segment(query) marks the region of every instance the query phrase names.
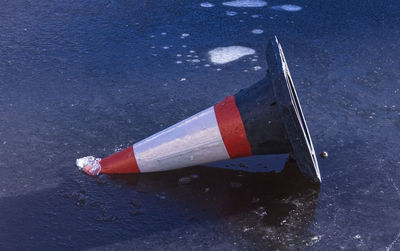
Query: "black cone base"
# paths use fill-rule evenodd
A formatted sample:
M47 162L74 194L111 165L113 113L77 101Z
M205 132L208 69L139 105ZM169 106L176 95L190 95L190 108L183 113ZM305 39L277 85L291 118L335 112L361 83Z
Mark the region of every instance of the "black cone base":
M293 156L295 159L302 174L316 183L320 183L321 179L317 160L313 145L303 113L300 104L281 46L276 37L269 42L266 53L268 68L268 77L272 84L275 97L276 103L280 111L280 119L285 129L286 134L290 142Z

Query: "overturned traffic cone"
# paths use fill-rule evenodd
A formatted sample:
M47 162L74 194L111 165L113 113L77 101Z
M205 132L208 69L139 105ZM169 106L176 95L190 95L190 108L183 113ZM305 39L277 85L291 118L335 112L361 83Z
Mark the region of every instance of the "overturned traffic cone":
M296 160L301 173L315 183L321 183L318 164L311 139L281 46L276 38L269 42L266 53L268 69L266 78L232 96L227 97L219 103L192 116L121 151L103 159L88 157L77 160L77 165L90 175L97 175L101 173L111 174L151 172L168 170L197 165L223 160L255 155L290 153Z

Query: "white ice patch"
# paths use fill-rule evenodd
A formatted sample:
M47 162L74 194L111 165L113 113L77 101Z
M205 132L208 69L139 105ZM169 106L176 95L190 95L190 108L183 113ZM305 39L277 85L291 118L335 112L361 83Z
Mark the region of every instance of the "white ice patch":
M235 0L233 1L225 2L221 3L226 6L237 7L263 7L267 6L267 2L260 0Z
M234 16L238 14L237 12L233 11L226 11L226 15L230 16Z
M261 29L253 29L251 32L254 34L261 34L265 32Z
M263 68L260 66L255 66L252 68L256 71L260 70Z
M253 18L259 18L260 16L261 15L255 14L250 16Z
M203 7L208 8L216 6L215 5L211 3L207 2L203 2L205 3L201 3L200 6Z
M294 12L302 10L302 7L298 6L299 5L286 4L284 5L275 6L271 7L271 8L275 10L283 11Z
M254 54L255 50L251 48L240 46L230 46L228 47L218 47L208 52L211 62L215 64L225 64L236 60L240 58L245 56Z
M185 37L187 37L191 35L187 33L184 33L180 36Z

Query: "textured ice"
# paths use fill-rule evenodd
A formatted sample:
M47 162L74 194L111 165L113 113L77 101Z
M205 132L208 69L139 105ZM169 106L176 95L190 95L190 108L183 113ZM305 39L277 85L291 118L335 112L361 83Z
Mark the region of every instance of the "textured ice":
M227 6L236 7L263 7L267 5L267 2L260 0L233 0L235 1L223 2L223 5Z
M76 160L76 164L79 168L80 170L84 171L88 174L91 175L95 175L95 176L99 175L99 174L101 170L101 166L99 162L102 159L100 158L96 158L92 156L87 156Z
M254 34L261 34L265 32L261 29L253 29L252 32Z
M302 10L302 7L298 6L299 5L286 4L284 5L275 6L271 7L271 8L275 10L284 11L294 12Z
M215 64L225 64L236 60L240 58L245 56L254 54L255 50L251 48L240 46L230 46L226 47L218 47L208 52L210 59L211 62Z
M211 8L209 7L214 7L215 5L211 3L207 2L203 2L205 3L201 3L200 6L202 7Z

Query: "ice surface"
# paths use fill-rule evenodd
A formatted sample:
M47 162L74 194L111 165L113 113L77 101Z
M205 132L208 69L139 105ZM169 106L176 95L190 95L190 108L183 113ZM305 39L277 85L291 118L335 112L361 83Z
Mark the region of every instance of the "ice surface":
M284 5L275 6L271 7L271 8L275 10L284 11L294 12L302 10L302 7L298 6L299 5L286 4Z
M227 6L236 7L262 7L267 6L267 2L260 0L233 0L235 1L223 2L223 5Z
M255 50L251 48L240 46L229 46L227 47L218 47L208 52L211 62L215 64L225 64L236 60L240 58L245 56L254 54Z
M86 172L87 174L95 176L99 175L99 174L101 170L101 166L99 162L102 159L100 158L96 158L92 156L87 156L76 160L76 164L79 168L81 170Z
M252 32L254 34L261 34L265 32L261 29L253 29Z

